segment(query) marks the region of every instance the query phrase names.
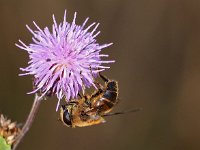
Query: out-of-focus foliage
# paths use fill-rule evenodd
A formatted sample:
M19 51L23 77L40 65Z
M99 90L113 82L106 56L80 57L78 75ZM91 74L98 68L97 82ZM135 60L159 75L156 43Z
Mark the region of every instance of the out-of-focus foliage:
M5 139L4 138L0 136L0 150L11 150L11 146L7 144Z

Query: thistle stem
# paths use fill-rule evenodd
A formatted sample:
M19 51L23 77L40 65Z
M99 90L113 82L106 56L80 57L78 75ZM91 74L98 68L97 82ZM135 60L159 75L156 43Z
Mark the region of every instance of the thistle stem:
M40 104L41 103L41 99L44 97L41 97L36 94L35 93L34 103L33 101L32 107L29 114L23 127L17 138L15 144L14 142L13 149L11 150L16 150L17 147L22 140L23 138L30 128L34 120Z

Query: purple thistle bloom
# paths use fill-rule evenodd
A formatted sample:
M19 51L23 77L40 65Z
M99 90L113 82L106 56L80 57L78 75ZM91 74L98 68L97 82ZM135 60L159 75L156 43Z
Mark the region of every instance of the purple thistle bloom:
M105 54L100 54L101 50L106 47L112 45L112 43L100 45L97 43L95 38L99 35L100 31L95 32L99 24L93 23L87 27L85 26L89 18L86 19L82 25L75 25L76 16L75 12L74 17L72 24L66 22L66 12L65 10L64 18L63 22L58 25L53 14L53 18L52 33L46 26L43 31L33 20L33 23L37 29L37 31L32 30L27 24L26 26L33 35L33 43L28 45L25 44L20 40L21 45L16 44L16 46L22 49L27 51L30 59L28 63L29 66L25 68L19 68L26 73L20 75L20 76L27 75L34 75L34 83L35 89L31 92L27 94L35 93L39 91L41 92L43 96L51 94L56 95L58 99L56 110L57 111L60 104L60 100L64 97L66 101L70 101L72 99L77 98L78 93L81 91L84 93L85 87L90 87L93 85L96 89L93 79L94 75L96 77L98 73L110 67L102 65L108 63L112 63L115 61L106 61L100 58L109 56Z

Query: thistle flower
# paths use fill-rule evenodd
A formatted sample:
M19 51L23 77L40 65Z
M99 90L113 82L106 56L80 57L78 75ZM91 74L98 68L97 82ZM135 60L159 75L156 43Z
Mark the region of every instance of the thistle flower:
M99 35L100 31L95 32L100 23L93 23L87 27L85 26L89 18L87 18L82 25L75 25L76 16L76 12L74 15L73 21L71 24L66 21L66 12L65 10L63 22L58 25L53 14L53 18L52 33L46 26L43 31L33 20L33 23L37 29L36 31L32 30L27 24L26 26L33 35L33 43L28 45L25 44L20 40L21 45L15 44L20 48L27 51L29 55L30 61L28 62L29 66L25 68L19 68L26 73L20 75L34 75L34 85L35 89L31 92L29 94L35 93L39 91L41 92L43 96L51 94L52 95L56 95L58 99L56 110L58 110L61 98L65 98L66 101L70 101L72 99L77 98L78 93L82 90L83 94L86 86L88 88L92 86L96 87L94 83L93 77L96 77L98 73L110 67L103 65L105 64L115 62L112 60L110 61L102 60L102 57L109 57L105 54L100 54L102 49L112 45L112 43L100 45L97 43L95 38Z
M6 118L5 118L3 114L0 114L0 137L3 137L6 141L8 144L12 146L21 130L21 129L17 127L17 123L15 122L11 122L11 120Z

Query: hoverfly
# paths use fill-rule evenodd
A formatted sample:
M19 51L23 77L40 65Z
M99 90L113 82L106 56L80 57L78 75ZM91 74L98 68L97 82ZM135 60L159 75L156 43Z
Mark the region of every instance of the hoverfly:
M132 110L121 112L113 113L109 113L118 102L119 101L118 96L118 82L115 80L111 80L104 76L100 74L99 73L100 78L106 83L103 87L101 84L97 83L95 84L98 86L98 90L97 90L91 95L86 95L82 96L79 94L80 98L78 99L73 100L61 106L60 111L60 119L63 123L65 125L69 127L75 128L76 127L82 127L89 126L97 124L104 123L105 121L104 117L109 116L127 113L128 112L135 112L140 110L140 108L137 108Z

